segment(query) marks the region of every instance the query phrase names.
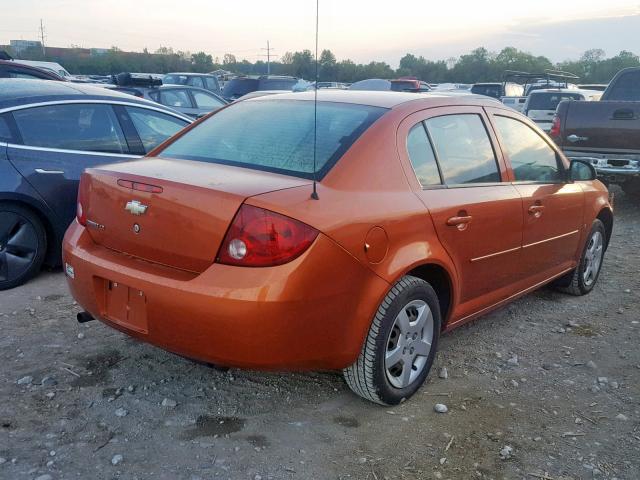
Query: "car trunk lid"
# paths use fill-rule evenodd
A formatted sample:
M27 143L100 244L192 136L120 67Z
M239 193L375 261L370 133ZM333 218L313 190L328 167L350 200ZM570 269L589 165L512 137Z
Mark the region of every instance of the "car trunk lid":
M141 259L193 272L202 272L215 261L216 254L231 221L246 198L260 194L309 184L308 180L255 170L202 162L151 158L138 161L87 170L83 175L80 195L88 229L93 240L104 247Z

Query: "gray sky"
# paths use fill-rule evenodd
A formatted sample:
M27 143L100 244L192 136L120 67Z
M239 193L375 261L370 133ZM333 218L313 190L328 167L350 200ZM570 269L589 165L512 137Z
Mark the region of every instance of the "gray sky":
M350 58L359 62L382 60L396 66L399 59L406 52L425 55L429 59L443 59L465 53L477 46L483 45L493 50L510 45L541 55L545 55L556 61L577 57L588 48L602 48L611 56L625 49L640 53L640 0L608 0L605 11L601 0L544 0L509 2L494 0L440 1L406 2L359 0L320 0L320 48L330 48L339 59ZM306 48L314 49L315 0L208 0L188 0L166 2L161 0L14 0L0 17L0 43L7 43L11 39L37 39L40 18L44 20L48 46L110 47L114 45L126 50L138 51L146 47L152 51L161 46L170 46L177 50L202 51L221 57L227 52L254 62L269 39L277 54Z

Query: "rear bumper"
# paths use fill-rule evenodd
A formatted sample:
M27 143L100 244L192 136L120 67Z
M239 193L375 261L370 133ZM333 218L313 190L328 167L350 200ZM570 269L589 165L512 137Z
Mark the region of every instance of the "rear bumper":
M305 254L288 264L270 268L247 268L212 264L206 271L197 275L131 258L95 244L84 228L75 221L66 233L63 248L64 263L72 267L74 278L67 278L72 295L84 309L105 323L132 336L178 354L219 365L278 370L340 369L350 365L357 358L372 318L389 285L332 241L321 234ZM105 285L109 282L116 282L144 295L146 322L146 331L133 329L109 316L105 304Z

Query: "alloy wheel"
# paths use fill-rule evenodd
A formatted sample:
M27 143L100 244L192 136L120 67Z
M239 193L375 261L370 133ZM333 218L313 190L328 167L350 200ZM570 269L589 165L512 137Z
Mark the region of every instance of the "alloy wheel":
M402 308L396 317L386 344L385 361L385 369L388 381L396 388L405 388L412 384L425 368L433 340L434 326L433 314L427 303L421 300L415 300L410 302Z
M20 277L30 268L36 257L38 246L38 239L36 230L32 224L23 217L13 212L0 212L0 281L12 281Z
M584 262L583 277L584 284L587 286L591 286L597 278L601 267L604 251L604 242L602 233L599 231L594 231L589 241L585 254Z

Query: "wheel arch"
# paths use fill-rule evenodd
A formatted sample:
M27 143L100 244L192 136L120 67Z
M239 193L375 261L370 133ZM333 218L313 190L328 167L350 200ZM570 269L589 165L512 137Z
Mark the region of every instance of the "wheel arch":
M455 293L454 278L451 272L443 265L434 261L425 261L425 262L414 266L403 275L410 275L421 279L429 283L435 291L439 302L442 320L441 328L444 329L450 318L454 303Z
M601 209L596 218L600 220L605 225L606 236L605 249L607 249L612 235L614 219L613 214L610 208L606 207Z

